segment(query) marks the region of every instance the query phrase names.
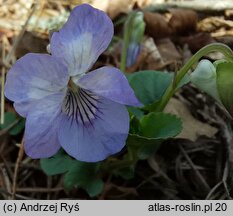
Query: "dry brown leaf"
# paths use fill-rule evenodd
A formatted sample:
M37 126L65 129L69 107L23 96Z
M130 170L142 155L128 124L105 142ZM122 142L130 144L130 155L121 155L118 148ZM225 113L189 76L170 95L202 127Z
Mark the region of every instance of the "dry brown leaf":
M223 17L209 17L202 20L198 23L198 28L200 31L209 32L210 32L212 37L216 38L226 36L232 36L233 34L233 21L231 20L225 20L225 18Z
M155 39L157 39L167 37L171 34L171 29L168 24L163 15L156 13L148 12L144 12L144 20L146 24L146 32L147 34Z
M225 36L231 36L232 38L233 34L233 29L228 30L222 29L219 30L219 31L211 33L211 36L215 38L217 38Z
M233 10L232 9L229 9L225 10L225 16L228 18L232 19L233 17Z
M171 27L173 34L187 35L187 33L194 32L196 31L198 17L196 12L191 10L179 9L171 9L169 10L171 14L169 21L169 26Z
M156 43L157 46L163 61L165 65L167 65L175 63L181 60L183 58L177 50L174 44L169 38L164 38L166 39L157 40Z
M231 36L224 36L216 38L217 41L225 44L231 47L233 47L233 37Z
M161 69L166 66L165 65L163 61L157 46L156 45L153 39L154 38L148 37L150 38L146 38L143 42L141 56L145 58L141 59L141 63L144 65L143 68L143 69L147 70L146 69L154 70Z
M188 44L189 48L193 54L194 53L196 52L200 49L206 45L212 43L216 42L215 41L211 36L209 33L201 32L200 33L194 34L190 36L185 37L181 37L179 40L179 42L182 46L182 44Z
M158 13L146 12L144 12L144 19L146 23L146 33L155 39L158 39L170 36L171 34L176 35L183 35L190 34L190 32L194 32L196 30L197 22L197 17L198 19L196 12L192 11L193 10L175 9L171 9L169 13L163 15Z
M225 20L224 17L209 17L202 20L198 23L198 29L201 31L212 32L217 30L221 28L233 28L233 21L231 20Z
M47 40L37 37L30 32L25 32L21 40L21 41L17 47L15 53L16 57L19 58L26 54L30 52L37 53L46 53L46 46L47 46L49 42Z
M199 136L204 135L208 137L213 137L218 130L216 129L218 128L213 127L198 120L193 117L185 104L178 100L179 99L172 98L165 109L165 112L174 114L181 118L183 123L183 129L181 133L176 137L181 138L189 139L193 141L196 141Z

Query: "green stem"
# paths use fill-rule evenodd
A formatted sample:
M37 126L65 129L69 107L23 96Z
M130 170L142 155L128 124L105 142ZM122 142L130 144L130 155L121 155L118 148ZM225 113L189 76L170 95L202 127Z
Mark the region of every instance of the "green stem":
M177 87L178 86L180 82L192 67L195 64L200 60L200 58L212 52L218 51L224 54L226 60L231 61L233 61L233 53L231 49L227 46L223 44L219 43L213 43L206 46L199 50L196 54L192 56L188 62L180 69L174 79L174 82L170 84L163 96L158 106L152 111L162 111L165 107L170 99L176 91Z
M133 29L131 28L133 28L135 16L137 15L137 12L135 11L129 14L125 22L124 27L123 50L122 49L121 62L120 67L121 71L125 72L127 59L127 54L130 41L131 34Z
M123 48L121 58L120 70L123 72L125 72L126 66L127 56L127 52L129 44L130 33L129 32L128 28L127 28L129 20L125 23L124 30L123 46Z
M178 84L187 73L192 66L200 60L200 58L212 52L216 52L217 51L223 53L227 61L233 61L233 53L231 49L226 45L219 43L213 43L206 46L199 50L196 54L192 56L188 62L181 68L176 77L175 82L175 86L179 85Z

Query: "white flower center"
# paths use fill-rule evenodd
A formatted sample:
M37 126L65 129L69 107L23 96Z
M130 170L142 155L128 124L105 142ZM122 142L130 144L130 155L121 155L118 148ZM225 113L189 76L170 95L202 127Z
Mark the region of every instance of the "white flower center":
M86 74L85 72L80 74L79 74L71 77L71 80L75 83L77 83L80 78Z

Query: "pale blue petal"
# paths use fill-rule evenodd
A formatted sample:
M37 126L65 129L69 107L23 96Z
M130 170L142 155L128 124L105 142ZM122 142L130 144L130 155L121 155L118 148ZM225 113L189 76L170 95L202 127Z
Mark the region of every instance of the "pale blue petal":
M26 55L18 60L13 66L7 74L6 80L5 91L5 96L9 99L15 102L16 112L19 107L19 114L21 114L25 117L28 111L31 106L31 103L36 101L47 96L58 92L65 91L69 78L68 73L64 65L61 64L58 59L49 55L45 54L31 54Z
M51 39L51 51L52 55L59 57L64 61L67 66L69 70L70 75L73 76L83 73L89 70L96 61L99 56L108 46L112 38L113 34L113 26L112 22L108 16L104 12L94 8L87 4L83 4L73 9L67 22L62 28L59 32L54 32Z
M93 71L85 75L81 78L78 80L77 85L84 89L88 90L98 95L111 100L118 103L133 106L141 106L141 104L136 97L133 90L132 89L129 84L127 79L123 73L118 69L113 67L110 67L106 66Z
M127 67L130 67L135 64L140 53L140 44L134 43L133 43L129 45L127 52Z
M28 116L27 115L27 114L32 107L33 109L33 106L37 106L36 105L38 101L39 100L35 100L35 101L26 102L22 102L16 103L16 101L13 105L18 114L24 117Z
M50 95L36 102L36 106L33 107L28 114L26 120L25 136L24 140L25 146L25 151L27 155L34 159L39 158L45 158L50 157L58 151L60 147L57 134L60 123L61 106L64 98L64 94L60 93Z
M128 135L129 127L129 114L124 106L106 99L102 99L99 104L99 110L98 117L92 121L92 124L87 125L79 123L80 122L73 121L64 114L62 118L62 123L58 134L61 145L68 154L81 161L91 162L95 162L103 160L109 156L118 152L125 146L125 142Z

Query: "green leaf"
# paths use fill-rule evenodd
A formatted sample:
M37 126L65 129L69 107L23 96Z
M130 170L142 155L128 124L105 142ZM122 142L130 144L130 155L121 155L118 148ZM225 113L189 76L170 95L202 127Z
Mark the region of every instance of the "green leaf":
M225 62L217 64L216 73L217 71L217 87L220 98L221 101L224 106L231 115L233 118L233 62Z
M131 86L133 89L138 99L146 106L146 105L150 105L160 99L171 82L173 77L173 74L164 72L154 71L146 70L148 71L140 71L128 76L127 77Z
M95 163L88 163L75 160L74 161L68 172L65 176L64 181L65 188L69 190L70 189L75 186L85 186L95 175L97 171L99 166Z
M74 187L80 187L86 190L90 197L95 196L101 192L103 188L103 184L104 184L100 178L97 175L99 168L99 163L88 163L75 160L65 153L64 150L60 150L56 155L50 158L46 159L41 159L40 162L42 168L44 172L48 175L52 175L61 174L65 173L64 180L64 185L65 189L69 190L73 188Z
M140 130L140 121L134 116L132 116L130 122L130 132L128 133L137 134Z
M148 138L163 139L165 139L173 137L177 135L181 132L182 128L182 123L180 119L174 115L168 113L164 113L160 112L161 113L150 113L142 118L140 121L141 125L141 135Z
M148 115L144 116L138 121L139 125L139 130L133 130L140 134L129 134L126 144L127 144L128 153L123 159L125 163L121 165L119 161L119 165L113 172L114 174L119 176L119 175L125 179L129 179L133 177L134 173L134 168L138 160L142 160L146 159L159 148L160 144L166 139L173 137L180 133L182 129L182 124L181 120L174 115L166 113L149 113ZM137 125L137 122L133 123ZM136 129L136 126L132 127Z
M72 166L74 162L74 160L67 155L64 151L65 150L60 150L57 154L50 158L41 159L40 162L41 167L44 172L48 175L50 176L51 175L61 174L67 172Z
M102 192L104 186L104 182L100 179L96 179L88 183L85 187L86 190L90 197L94 197L98 195Z
M4 124L0 124L0 129L7 130L8 130L10 135L16 135L20 133L24 128L25 124L25 120L21 118L20 118L15 114L11 112L5 112L4 117Z
M157 139L144 137L136 134L129 134L127 141L128 152L129 150L134 161L137 162L138 159L142 160L146 159L154 152L159 148L160 144L162 141L161 139Z
M139 134L129 134L127 141L127 146L132 158L132 160L136 162L139 159L144 159L148 158L151 154L157 150L162 142L166 139L171 138L177 135L181 132L182 128L182 124L181 120L174 115L168 113L164 113L151 113L141 118L140 123L140 129Z
M115 176L119 176L124 179L127 180L132 179L134 176L135 166L134 166L130 164L127 167L115 169L113 172Z
M220 60L215 60L217 61L213 62L214 67L217 68L218 64L224 63L228 62L224 59L218 59Z
M134 116L138 118L136 119L140 119L144 114L144 112L138 108L134 107L127 107L128 111L129 111L130 115L134 115Z
M104 183L101 179L96 177L97 172L99 168L99 164L95 163L89 163L77 161L75 161L65 176L64 181L64 185L67 190L69 190L73 188L74 187L80 187L86 190L88 194L92 197L98 195L102 191Z

